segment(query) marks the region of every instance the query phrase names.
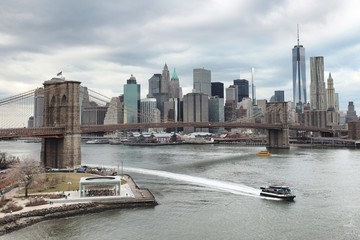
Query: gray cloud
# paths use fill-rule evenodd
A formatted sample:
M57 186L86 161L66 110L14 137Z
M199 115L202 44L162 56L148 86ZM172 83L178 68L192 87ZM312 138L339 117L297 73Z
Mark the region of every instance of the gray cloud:
M101 1L48 1L42 0L26 1L14 0L0 3L0 13L2 17L0 24L0 83L19 82L22 87L15 89L10 87L2 90L4 95L9 95L41 86L42 81L50 78L61 69L67 77L81 81L90 88L102 90L115 96L121 94L122 86L131 74L135 74L145 93L148 86L148 79L155 73L160 73L165 61L171 69L176 67L182 86L187 89L192 88L192 68L203 67L212 70L212 81L223 81L226 87L239 76L250 79L250 68L255 66L255 79L259 98L270 98L274 90L285 89L287 99L292 99L291 80L291 49L296 43L296 25L300 24L301 43L306 47L307 65L309 70L309 56L321 55L325 57L325 72L332 72L335 77L335 88L339 92L343 108L351 96L356 99L356 90L348 91L348 84L359 80L359 57L355 50L359 50L358 40L360 36L355 30L360 27L360 18L356 11L360 4L355 0L346 1L330 0L324 3L309 0L299 1L282 0L256 1L208 1L204 0L186 1L145 1L141 0ZM360 108L360 101L355 100L356 107ZM307 79L309 85L309 73Z

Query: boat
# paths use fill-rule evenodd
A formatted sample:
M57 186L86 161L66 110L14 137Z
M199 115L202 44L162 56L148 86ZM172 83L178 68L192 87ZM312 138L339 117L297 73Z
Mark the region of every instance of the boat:
M33 138L35 139L30 139L23 141L26 143L41 143L42 141L42 139L38 138Z
M273 154L271 152L264 150L265 151L261 151L255 154L258 156L270 156Z
M215 138L210 137L187 137L189 138L184 138L184 143L189 144L215 144L220 142L217 141L213 139Z
M275 185L269 185L271 186L264 187L260 187L261 190L260 195L263 196L277 198L284 200L292 201L296 196L293 194L292 193L289 187L285 186Z
M160 146L177 145L184 144L184 142L124 142L123 145L132 146Z
M108 144L109 142L109 140L107 139L96 139L92 140L86 141L86 144Z

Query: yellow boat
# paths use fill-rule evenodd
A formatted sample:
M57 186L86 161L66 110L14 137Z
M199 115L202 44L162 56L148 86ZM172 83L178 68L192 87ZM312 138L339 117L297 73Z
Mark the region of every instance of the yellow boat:
M267 151L261 151L255 154L258 156L270 156L273 154L271 152Z

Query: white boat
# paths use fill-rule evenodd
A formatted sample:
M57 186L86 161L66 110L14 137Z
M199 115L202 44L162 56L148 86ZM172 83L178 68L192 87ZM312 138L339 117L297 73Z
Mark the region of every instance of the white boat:
M289 187L285 186L275 185L269 185L271 186L264 187L260 187L261 191L260 195L263 196L277 198L290 201L294 199L295 197L294 193L293 195Z
M109 142L109 140L107 139L96 139L92 140L86 141L86 144L108 144Z
M184 138L184 143L193 144L214 144L219 142L217 141L215 141L214 138L210 137L196 137L192 138Z

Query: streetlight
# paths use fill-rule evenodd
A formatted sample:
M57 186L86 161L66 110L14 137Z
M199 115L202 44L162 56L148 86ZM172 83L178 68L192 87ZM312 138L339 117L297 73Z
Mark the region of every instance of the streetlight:
M68 186L68 191L70 191L70 187L72 183L73 182L69 181L67 182Z

